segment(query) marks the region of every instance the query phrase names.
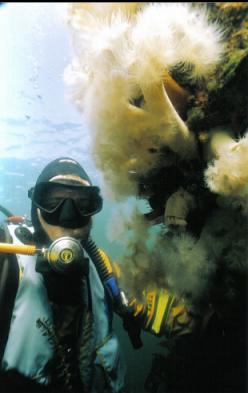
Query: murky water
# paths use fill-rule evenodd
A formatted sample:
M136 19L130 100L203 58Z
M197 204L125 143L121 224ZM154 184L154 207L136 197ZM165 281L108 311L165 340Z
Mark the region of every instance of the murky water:
M61 3L34 3L24 4L11 3L0 6L0 49L1 53L0 130L0 204L15 214L30 216L30 202L27 196L28 190L34 183L39 173L48 162L58 157L69 156L79 161L85 168L94 183L99 184L102 176L95 168L89 150L89 141L86 136L84 120L71 103L67 95L62 77L64 69L71 59L69 36L63 20L65 4ZM144 389L144 381L151 365L152 353L159 351L159 339L142 332L143 348L139 350L134 350L128 338L127 333L123 330L121 321L116 316L115 327L120 339L127 364L127 380L130 392L142 393ZM112 258L118 259L119 247L109 242L106 235L106 229L115 205L106 198L103 211L95 217L93 236L97 244L108 252Z

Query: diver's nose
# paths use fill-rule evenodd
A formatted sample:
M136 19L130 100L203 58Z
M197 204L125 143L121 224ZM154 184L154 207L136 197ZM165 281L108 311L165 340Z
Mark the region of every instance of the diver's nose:
M79 214L74 202L70 197L63 202L63 205L60 213L59 220L62 225L63 223L65 227L69 227L77 222Z

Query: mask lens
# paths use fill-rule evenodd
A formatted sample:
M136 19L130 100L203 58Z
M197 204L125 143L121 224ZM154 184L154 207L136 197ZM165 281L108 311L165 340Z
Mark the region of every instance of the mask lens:
M34 191L30 190L29 195L35 205L47 213L53 213L59 210L60 207L66 199L72 199L79 212L82 216L90 216L95 214L102 209L102 199L99 193L99 188L92 186L86 186L68 185L56 183L48 182L40 183L32 190Z

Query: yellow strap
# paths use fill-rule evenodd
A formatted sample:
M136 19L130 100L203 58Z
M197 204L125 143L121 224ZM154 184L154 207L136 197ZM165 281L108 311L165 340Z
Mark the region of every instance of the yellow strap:
M149 291L146 298L147 312L147 316L148 318L146 323L146 327L147 329L153 317L155 308L156 298L156 292L154 291Z
M116 262L112 262L112 266L114 274L118 279L121 277L121 269L118 263Z
M156 314L152 327L152 331L154 331L157 335L160 331L161 325L166 309L168 305L170 306L171 301L171 297L166 290L161 290L159 296L158 304L157 307Z
M105 252L103 250L99 249L100 254L104 262L106 269L107 267L108 273L113 273L113 269L109 258Z

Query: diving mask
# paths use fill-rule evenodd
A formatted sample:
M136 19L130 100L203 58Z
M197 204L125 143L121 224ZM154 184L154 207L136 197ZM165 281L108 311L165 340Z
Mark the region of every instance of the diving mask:
M73 228L80 227L88 223L91 216L99 212L102 208L102 200L99 188L94 186L89 186L51 182L41 182L33 188L29 190L29 196L32 200L35 206L39 208L44 219L48 224Z

